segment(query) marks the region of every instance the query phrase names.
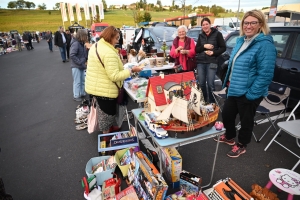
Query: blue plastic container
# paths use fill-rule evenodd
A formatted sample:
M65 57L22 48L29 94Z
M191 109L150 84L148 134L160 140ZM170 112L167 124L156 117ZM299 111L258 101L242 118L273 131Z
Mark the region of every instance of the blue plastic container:
M109 158L111 156L99 156L101 157L96 157L92 158L87 162L85 171L86 171L87 176L90 177L96 175L97 185L102 185L104 181L113 177L113 174L115 170L115 168L100 172L92 174L92 167L97 164L101 162L101 161Z

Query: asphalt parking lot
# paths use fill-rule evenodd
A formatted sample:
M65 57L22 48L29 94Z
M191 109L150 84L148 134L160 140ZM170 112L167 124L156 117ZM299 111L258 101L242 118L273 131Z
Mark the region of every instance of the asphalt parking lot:
M0 176L4 182L6 190L17 200L76 200L83 199L83 189L79 180L85 175L85 165L90 158L98 156L97 147L97 133L88 134L86 130L77 131L74 124L75 112L78 102L73 101L72 94L72 76L70 64L62 62L58 48L54 48L54 53L49 52L46 41L42 41L38 44L33 43L35 49L31 51L13 52L9 54L0 56L0 149ZM238 183L245 191L250 192L252 184L256 183L262 186L267 185L269 170L276 168L284 168L291 169L299 159L274 143L265 153L264 149L276 132L272 129L260 143L253 142L248 145L247 152L239 158L230 158L225 155L231 148L224 144L220 144L214 173L213 183L221 179L229 177ZM179 151L183 159L183 169L203 177L203 185L209 181L216 142L210 139L180 147ZM279 140L296 152L300 152L295 140L289 135L283 133ZM254 131L257 136L261 135L269 125L265 123L255 127ZM139 106L131 101L128 106L129 110ZM287 199L287 194L283 192L278 194L280 199ZM127 130L127 125L123 122L122 130ZM294 170L300 174L300 166ZM293 199L300 199L296 195ZM274 187L273 192L277 192Z

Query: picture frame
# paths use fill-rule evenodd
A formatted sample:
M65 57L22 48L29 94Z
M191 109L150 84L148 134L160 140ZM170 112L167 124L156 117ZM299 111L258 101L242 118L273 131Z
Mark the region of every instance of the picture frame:
M156 86L157 93L159 94L163 93L163 91L162 86Z

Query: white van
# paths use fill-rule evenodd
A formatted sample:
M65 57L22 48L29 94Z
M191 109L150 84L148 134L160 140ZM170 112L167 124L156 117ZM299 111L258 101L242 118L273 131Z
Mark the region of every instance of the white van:
M126 49L127 48L127 44L128 45L132 46L134 35L135 37L135 28L123 28L121 29L123 36L123 49Z
M225 18L215 18L213 25L216 26L230 26L228 27L232 28L236 30L239 30L240 28L240 20L236 17L229 17Z

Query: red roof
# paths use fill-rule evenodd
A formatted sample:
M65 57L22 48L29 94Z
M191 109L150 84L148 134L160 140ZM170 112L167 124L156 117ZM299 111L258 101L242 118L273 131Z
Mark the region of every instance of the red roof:
M169 82L175 82L179 84L182 82L195 81L195 79L194 72L186 72L182 73L179 73L167 75L164 76L164 79L163 79L159 76L151 77L149 78L147 90L146 95L146 97L148 97L149 89L152 88L153 96L154 94L154 99L156 106L160 106L165 105L167 104L165 95L162 93L159 94L157 91L157 86L161 86L163 91L163 89L165 84ZM189 90L188 94L190 92Z

